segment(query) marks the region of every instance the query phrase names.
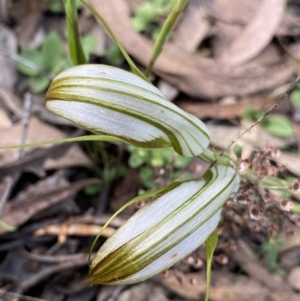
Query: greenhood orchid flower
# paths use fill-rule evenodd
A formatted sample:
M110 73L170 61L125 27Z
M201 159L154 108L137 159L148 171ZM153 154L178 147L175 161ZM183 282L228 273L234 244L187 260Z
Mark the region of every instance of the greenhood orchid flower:
M156 148L171 146L180 154L188 157L197 156L209 145L209 136L206 126L197 118L185 112L169 101L158 89L148 82L133 74L118 68L104 65L81 65L69 69L59 74L52 82L46 96L46 107L51 111L94 133L117 137L130 144L141 147Z
M220 219L221 207L232 194L237 192L239 184L239 176L231 167L221 166L214 166L207 171L201 180L194 180L181 183L141 209L136 213L103 244L90 266L90 276L89 283L108 284L129 284L143 281L170 267L200 246L216 228Z

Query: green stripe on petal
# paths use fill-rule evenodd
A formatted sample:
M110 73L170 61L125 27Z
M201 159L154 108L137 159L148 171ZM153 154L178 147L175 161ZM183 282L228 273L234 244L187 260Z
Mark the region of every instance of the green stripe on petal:
M231 194L237 191L239 184L239 175L230 167L216 166L207 171L202 180L185 182L144 207L135 214L110 238L101 247L91 265L89 283L126 284L142 281L168 268L188 255L203 243L217 226L220 218L220 209Z
M157 147L173 146L178 153L185 156L198 156L209 144L209 135L205 125L198 119L180 109L172 103L154 86L133 74L118 68L102 65L84 65L71 68L58 75L51 84L46 96L46 105L49 110L95 133L114 136L122 139L136 146L152 148Z

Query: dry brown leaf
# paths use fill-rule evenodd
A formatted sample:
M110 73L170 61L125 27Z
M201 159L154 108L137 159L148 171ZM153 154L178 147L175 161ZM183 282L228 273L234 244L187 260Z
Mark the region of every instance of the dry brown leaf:
M261 0L254 0L250 1L246 0L233 0L229 1L225 0L204 0L204 7L208 15L219 21L223 23L241 25L245 25L252 18L255 11L259 5Z
M3 106L14 114L16 117L21 118L23 114L23 109L21 104L21 100L13 93L6 88L0 86L0 101Z
M284 290L289 291L288 287L287 287L282 278L274 276L275 275L270 274L257 258L257 256L246 242L240 238L237 242L237 247L234 251L232 250L230 251L230 255L239 265L246 273L254 279L263 284L270 290L277 290L279 287L283 292Z
M23 47L28 45L34 33L39 26L36 26L40 19L41 13L47 9L48 5L47 1L33 0L27 1L29 0L21 0L19 1L14 1L10 8L9 13L17 24L15 31L18 37L18 40Z
M204 7L209 17L211 17L219 23L222 24L237 25L241 26L245 25L250 21L262 0L254 0L250 1L246 0L233 0L229 1L225 0L204 0ZM275 35L283 35L294 36L300 34L300 20L298 16L285 11L282 21L277 30Z
M170 84L162 79L160 79L157 85L157 88L171 101L172 101L178 96L179 92L179 90L174 86Z
M121 181L114 191L114 196L113 194L112 200L109 205L110 210L113 212L117 211L119 209L129 200L135 197L138 190L140 184L140 180L139 173L137 169L130 169L127 174L125 178ZM132 205L128 207L122 212L129 214L132 214L136 211L135 206L136 205Z
M245 27L231 44L227 50L219 59L224 63L232 65L238 65L247 62L259 54L269 43L272 39L282 19L284 11L285 0L263 0L255 14L247 26Z
M0 128L5 129L10 128L12 124L11 121L4 110L0 107Z
M152 284L154 283L149 282L145 282L131 287L126 290L119 295L116 300L117 301L167 301L169 300L165 295L164 289L162 287Z
M52 126L42 122L35 117L32 117L29 122L28 133L26 139L26 143L33 143L48 140L65 138L65 134L61 131ZM59 161L55 160L53 161L48 159L45 161L44 168L48 169L52 169L68 167L73 166L89 166L92 164L90 159L82 152L78 145L72 145L66 153L63 158L59 159ZM19 123L12 126L9 130L0 128L1 146L6 146L10 145L19 144L20 139L23 125ZM15 150L13 149L11 150L0 150L0 165L4 165L14 160L14 154ZM25 149L25 153L30 151L30 149Z
M239 35L242 29L240 25L217 22L215 26L216 32L216 34L212 36L211 43L211 50L213 54L216 58L220 57L228 48L233 41L235 37Z
M144 2L146 1L144 0L127 0L127 1L129 5L130 10L132 14L135 14L139 6Z
M289 79L293 72L293 68L290 64L284 63L266 67L249 64L239 67L224 66L210 59L200 58L179 47L174 47L174 43L167 43L164 47L164 51L158 59L154 67L154 72L160 75L167 81L180 89L190 95L198 97L216 97L228 95L243 95L257 92L275 87L277 87ZM130 13L126 2L121 0L110 1L100 0L88 0L103 16L128 52L144 65L147 65L153 48L153 42L137 33L133 28L130 18ZM118 22L114 22L117 18Z
M284 17L280 26L277 32L278 36L279 35L296 36L300 34L300 20L299 16L290 14L286 12L284 15Z
M38 213L71 197L81 189L87 185L92 184L96 184L100 181L96 179L87 179L78 181L68 185L64 182L57 181L57 178L52 178L41 182L40 184L35 184L22 193L21 191L21 196L16 197L16 200L13 200L5 205L4 212L2 220L6 223L12 226L16 227L21 225L27 221L33 216ZM0 233L4 233L5 230L0 229ZM36 185L38 188L37 190Z
M203 13L200 9L201 0L190 0L188 3L183 16L179 23L176 27L172 35L172 42L185 49L189 52L194 52L198 45L201 43L208 33L210 29L210 24L207 18L203 14Z
M261 110L266 110L270 108L274 103L273 99L268 97L264 97L258 96L259 97L244 98L240 101L233 103L221 105L220 102L211 103L193 102L189 100L182 99L176 102L177 105L184 110L196 116L201 119L209 118L216 119L224 119L231 120L237 118L241 118L245 110L250 107ZM277 112L286 113L290 111L290 106L289 102L282 102L279 107L275 108L273 112Z
M55 159L51 161L53 161L55 165L53 169L59 168L57 161L61 160L63 163L63 167L67 167L64 161L64 156L71 146L71 144L64 144L60 145L55 145L51 147L45 148L36 148L31 151L27 153L19 159L11 162L0 167L0 179L8 175L11 175L17 172L21 172L25 171L34 173L40 177L45 177L44 163L48 158L48 160ZM69 156L67 160L68 161L70 160ZM73 162L71 166L75 165Z
M294 154L283 152L280 154L279 161L280 163L285 165L287 169L288 170L296 176L300 177L300 157L298 154Z

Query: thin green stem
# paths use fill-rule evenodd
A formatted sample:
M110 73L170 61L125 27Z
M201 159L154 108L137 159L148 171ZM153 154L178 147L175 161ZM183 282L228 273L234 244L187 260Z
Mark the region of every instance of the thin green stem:
M206 257L207 261L206 274L206 290L205 301L209 301L210 291L211 276L211 272L213 257L214 252L217 245L218 239L218 232L216 228L210 235L206 241L205 243L206 247Z
M164 44L167 38L167 37L179 16L185 7L188 1L189 0L177 0L176 4L175 5L164 24L156 41L150 60L145 73L146 77L150 77L149 76L156 60L162 51L163 47Z
M225 154L219 155L207 149L204 149L203 151L198 157L204 161L213 164L217 164L228 166L232 165L229 163L233 160L230 157Z
M64 3L66 15L67 27L68 43L70 56L74 64L75 65L86 64L87 61L81 44L79 31L78 24L77 1L78 0L64 0Z
M104 19L90 4L83 0L80 0L94 15L101 23L105 28L118 47L122 53L124 57L128 63L133 73L145 80L149 82L149 81L133 62L130 57L127 53L125 49L119 41L114 33L108 24Z

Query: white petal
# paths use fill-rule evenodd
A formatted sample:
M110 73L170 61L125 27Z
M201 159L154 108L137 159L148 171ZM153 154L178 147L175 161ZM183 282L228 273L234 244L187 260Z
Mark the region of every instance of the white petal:
M130 283L146 279L168 268L201 245L216 226L216 221L220 214L216 214L231 194L237 191L240 179L237 174L231 167L217 166L210 169L202 180L185 182L144 207L135 214L110 238L103 244L92 263L91 268L98 266L97 273L102 280L109 274L109 283ZM125 269L131 265L144 266L142 269L115 282L114 275L124 275L118 272ZM203 233L195 243L185 245L181 242L193 240L194 234L200 228L211 232ZM109 254L120 254L109 260L105 259ZM165 260L160 261L161 255ZM127 247L122 251L123 246Z
M209 235L217 228L220 218L221 210L220 210L214 215L205 223L190 235L174 247L161 256L146 267L137 273L128 277L124 280L121 280L110 283L111 284L130 284L143 281L159 273L163 270L165 270L169 268L179 261L185 258L205 242Z
M100 133L104 133L122 138L126 137L131 140L133 136L136 141L147 144L145 143L158 139L161 141L165 141L165 146L169 145L168 138L163 132L143 121L115 111L89 103L83 103L72 101L54 100L46 103L48 109L69 120L76 120L77 123L94 132Z
M82 65L67 70L61 73L52 83L47 93L47 106L51 111L54 108L48 104L59 99L67 103L76 101L82 105L86 103L93 103L100 107L125 115L149 125L151 136L154 126L159 131L164 133L163 140L164 142L167 135L169 145L172 145L177 152L185 156L194 156L198 155L208 146L209 140L209 136L206 126L198 119L180 109L172 103L154 86L135 75L121 69L102 65ZM78 123L77 116L74 112L68 113L59 108L54 113L64 117L68 114L68 119L78 124L96 132L95 123L91 124L88 117ZM127 132L127 135L131 140L132 145L136 141L140 142L142 136L136 136L136 131ZM112 127L116 130L120 126L120 122L112 116L110 120ZM100 117L97 125L102 129L107 127L102 125L102 120ZM148 147L164 147L165 143L158 145L148 145ZM133 121L133 125L139 125L137 121ZM148 142L148 137L143 140ZM68 108L66 104L63 109Z

